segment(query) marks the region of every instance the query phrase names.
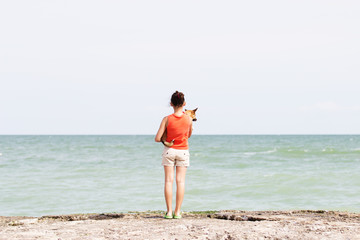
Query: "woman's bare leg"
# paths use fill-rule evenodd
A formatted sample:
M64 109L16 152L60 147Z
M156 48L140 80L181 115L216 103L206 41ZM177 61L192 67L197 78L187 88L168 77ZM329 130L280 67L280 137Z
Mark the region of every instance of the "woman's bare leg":
M176 183L177 187L176 196L176 200L175 215L180 215L181 206L183 201L185 190L185 179L187 167L176 167Z
M168 216L172 216L172 189L174 177L174 167L170 166L164 166L165 178L164 192L167 209Z

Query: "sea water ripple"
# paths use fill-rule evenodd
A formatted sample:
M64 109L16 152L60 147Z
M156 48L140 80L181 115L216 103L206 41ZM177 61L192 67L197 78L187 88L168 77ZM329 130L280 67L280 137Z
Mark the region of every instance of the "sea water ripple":
M318 209L360 212L360 174L360 135L354 135L284 135L215 135L195 135L190 140L191 164L187 173L185 198L182 210L215 210L226 209L259 210ZM164 209L163 186L163 170L161 164L162 145L154 142L154 136L0 136L0 215L36 215L99 212L120 212Z

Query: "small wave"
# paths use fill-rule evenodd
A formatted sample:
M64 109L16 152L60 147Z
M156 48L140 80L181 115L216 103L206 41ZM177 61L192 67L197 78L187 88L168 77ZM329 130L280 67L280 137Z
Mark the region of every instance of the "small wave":
M356 152L360 151L360 148L356 148L354 149L352 150ZM1 155L1 154L0 153L0 155Z
M244 152L244 155L251 156L255 155L258 153L256 152Z
M2 153L0 153L0 156L2 156Z
M263 175L263 177L273 177L275 175L273 174L267 174Z
M272 150L265 151L260 153L263 153L265 154L277 152L277 149L275 148Z
M286 149L288 150L285 149L281 152L287 152L298 153L309 152L309 150L307 149Z
M323 151L321 152L332 152L335 150L331 148L325 148L321 150Z
M277 151L276 147L275 149L266 151L256 152L244 152L243 154L248 156L252 156L258 154L267 154L277 152Z

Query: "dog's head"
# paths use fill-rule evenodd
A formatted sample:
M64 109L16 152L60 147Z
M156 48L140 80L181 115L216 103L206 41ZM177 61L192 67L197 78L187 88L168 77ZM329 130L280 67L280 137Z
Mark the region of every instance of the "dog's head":
M192 119L192 121L197 121L196 114L196 112L198 108L197 108L193 110L189 110L185 109L185 114L189 115Z

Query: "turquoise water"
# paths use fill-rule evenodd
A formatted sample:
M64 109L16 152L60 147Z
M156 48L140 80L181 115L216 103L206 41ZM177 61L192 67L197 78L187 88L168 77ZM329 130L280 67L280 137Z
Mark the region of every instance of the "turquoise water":
M308 209L342 210L360 213L360 135L313 136L301 135L279 135L253 136L242 135L230 136L226 135L212 136L200 135L190 138L191 165L187 172L186 193L183 205L183 211L232 209L247 210L275 210ZM152 210L166 210L163 195L163 170L161 162L162 145L154 142L154 136L0 136L0 215L19 215L38 216L52 214L118 212Z

